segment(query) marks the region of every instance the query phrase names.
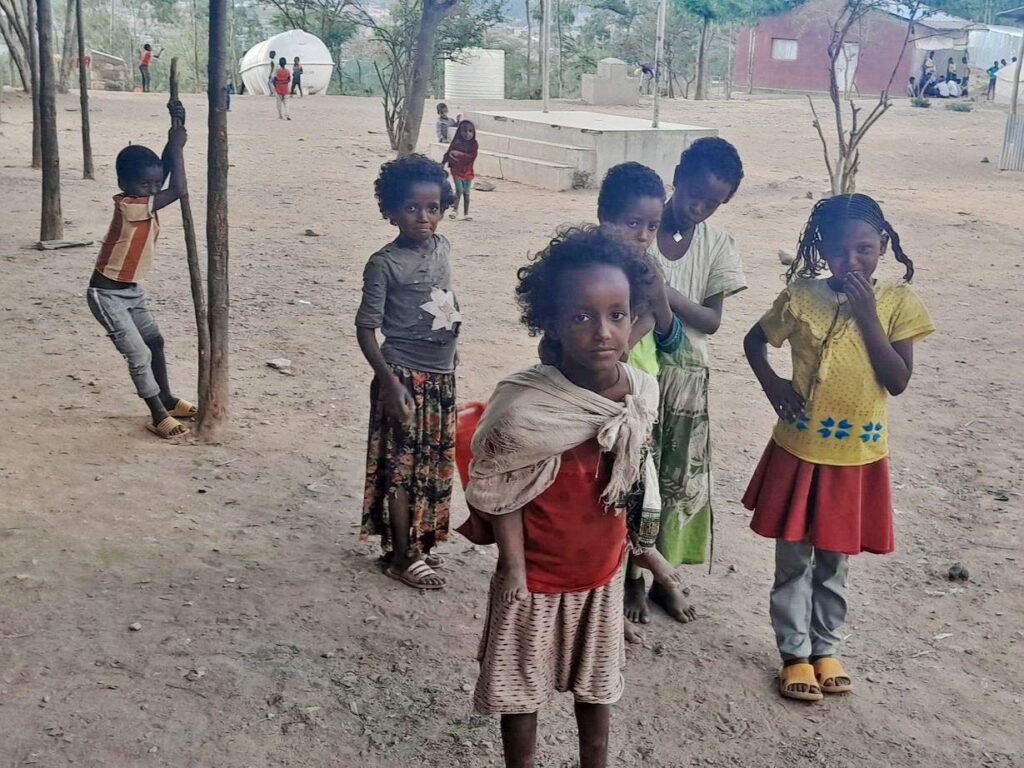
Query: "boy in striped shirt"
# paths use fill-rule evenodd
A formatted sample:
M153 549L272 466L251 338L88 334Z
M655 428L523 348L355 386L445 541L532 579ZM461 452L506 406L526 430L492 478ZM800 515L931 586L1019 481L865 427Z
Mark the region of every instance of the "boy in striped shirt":
M179 200L185 189L183 149L187 139L184 107L177 103L170 108L172 124L162 158L146 147L131 144L117 155L116 168L121 194L114 196L114 216L104 240L89 284L87 298L90 309L126 361L138 394L150 408L151 422L146 425L150 431L163 438L182 436L190 432L178 419L193 417L198 413L194 405L173 395L168 380L163 338L153 316L149 302L139 282L149 271L159 230L157 211ZM169 172L170 184L163 188Z

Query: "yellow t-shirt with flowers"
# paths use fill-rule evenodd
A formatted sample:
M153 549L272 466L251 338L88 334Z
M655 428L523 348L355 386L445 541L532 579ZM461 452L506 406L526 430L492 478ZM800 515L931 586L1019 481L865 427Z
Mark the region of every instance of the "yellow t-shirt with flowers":
M806 401L805 413L794 424L779 420L772 437L781 448L808 462L838 466L858 466L878 461L888 455L887 393L874 373L864 339L844 294L833 291L825 279L800 279L786 287L760 322L769 343L778 348L787 340L791 346L794 388ZM907 284L877 281L873 287L879 319L890 341L921 340L935 330L925 306Z

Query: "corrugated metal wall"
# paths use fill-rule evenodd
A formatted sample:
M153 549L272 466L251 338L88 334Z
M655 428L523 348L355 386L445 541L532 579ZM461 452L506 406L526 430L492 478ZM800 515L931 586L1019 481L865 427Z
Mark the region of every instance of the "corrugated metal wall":
M1024 114L1008 116L999 168L1005 170L1024 171Z

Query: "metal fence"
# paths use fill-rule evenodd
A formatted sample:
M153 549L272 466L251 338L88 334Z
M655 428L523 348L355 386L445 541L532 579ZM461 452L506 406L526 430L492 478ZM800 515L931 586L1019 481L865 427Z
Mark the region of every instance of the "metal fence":
M1024 114L1011 115L1007 119L1002 152L999 166L1000 170L1024 171Z

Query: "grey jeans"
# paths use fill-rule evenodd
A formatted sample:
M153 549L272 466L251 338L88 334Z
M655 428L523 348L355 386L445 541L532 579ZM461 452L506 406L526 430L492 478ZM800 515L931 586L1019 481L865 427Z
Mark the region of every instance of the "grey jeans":
M776 543L776 560L775 579L770 598L770 615L779 651L784 661L791 659L834 655L840 641L838 631L845 621L847 610L845 595L849 556L845 554L819 549L806 542L788 542L778 539Z
M88 287L87 299L90 310L106 331L108 336L127 362L130 374L139 396L146 399L159 394L160 389L152 370L152 347L162 347L163 339L143 290L139 284L116 290Z

